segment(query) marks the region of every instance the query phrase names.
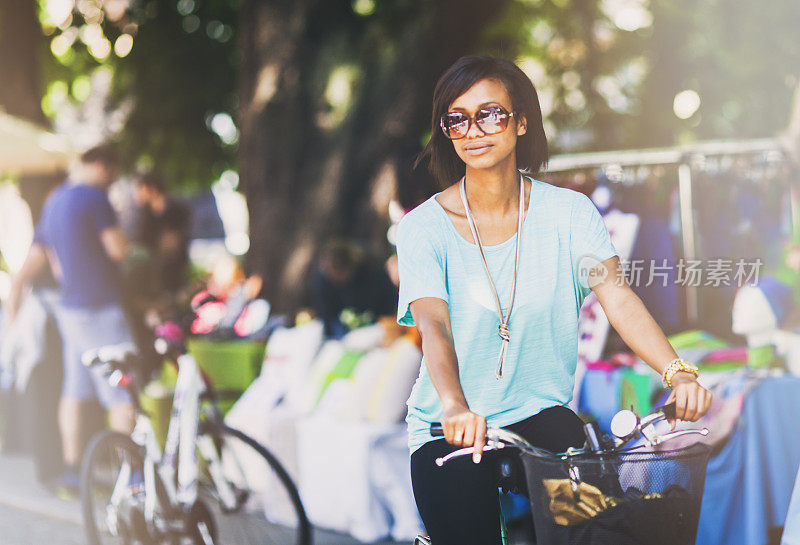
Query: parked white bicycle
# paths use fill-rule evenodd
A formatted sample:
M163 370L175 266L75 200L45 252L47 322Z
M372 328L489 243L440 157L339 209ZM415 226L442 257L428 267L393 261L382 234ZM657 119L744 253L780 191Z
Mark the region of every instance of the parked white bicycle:
M172 411L165 445L162 449L150 420L138 402L143 377L137 377L137 356L132 345L106 347L84 356L84 364L91 367L100 366L112 385L128 389L136 410L136 427L130 436L110 431L101 432L91 442L84 457L81 474L81 494L84 522L90 545L190 545L248 544L311 545L311 529L296 487L283 467L265 447L241 432L224 425L212 388L181 341L162 337L157 342L158 352L177 363L178 373Z

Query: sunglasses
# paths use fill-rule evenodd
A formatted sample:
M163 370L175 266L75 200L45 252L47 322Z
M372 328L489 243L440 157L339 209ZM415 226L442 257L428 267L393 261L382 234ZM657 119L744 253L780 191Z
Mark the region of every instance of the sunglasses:
M514 116L514 112L509 112L501 106L497 105L493 105L480 108L473 117L461 112L449 112L443 115L440 120L441 127L446 137L452 140L460 139L466 137L470 129L473 120L481 131L486 135L491 135L499 133L506 129L510 118Z

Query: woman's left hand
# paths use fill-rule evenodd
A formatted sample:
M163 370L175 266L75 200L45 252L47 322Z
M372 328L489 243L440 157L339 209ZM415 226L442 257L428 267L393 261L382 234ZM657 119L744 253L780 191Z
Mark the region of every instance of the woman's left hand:
M684 421L696 421L706 414L711 404L712 398L711 392L702 387L690 373L678 372L673 376L672 381L673 390L668 399L667 404L675 402L676 406L676 419Z

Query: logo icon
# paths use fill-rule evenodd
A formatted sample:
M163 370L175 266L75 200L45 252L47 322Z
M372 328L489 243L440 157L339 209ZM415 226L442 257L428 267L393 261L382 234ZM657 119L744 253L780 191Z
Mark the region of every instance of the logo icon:
M579 284L583 287L588 288L604 280L608 275L608 269L604 266L597 267L602 263L600 259L593 255L589 254L583 256L579 259L577 268Z

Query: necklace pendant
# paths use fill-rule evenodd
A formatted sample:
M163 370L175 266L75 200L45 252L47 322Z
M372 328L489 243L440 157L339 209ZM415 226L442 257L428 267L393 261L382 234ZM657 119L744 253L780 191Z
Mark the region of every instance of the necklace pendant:
M498 380L503 379L504 363L507 350L508 341L505 338L502 342L500 354L498 360L498 364L495 375Z
M510 331L508 325L501 322L498 328L498 333L501 338L501 349L498 361L498 365L496 371L496 377L498 380L503 378L503 368L508 344L510 341Z
M502 340L506 343L510 341L510 331L508 325L504 323L500 323L498 327L498 333Z
M486 275L496 302L501 322L498 328L498 333L501 338L501 349L495 374L497 379L503 379L504 362L510 340L510 334L508 323L513 309L520 258L520 250L523 231L524 207L524 179L520 173L519 184L519 208L517 222L514 269L512 281L510 297L507 314L503 312L498 292L491 274L489 267L474 219L470 210L465 188L466 178L462 177L459 186L459 191L471 233L480 253Z

